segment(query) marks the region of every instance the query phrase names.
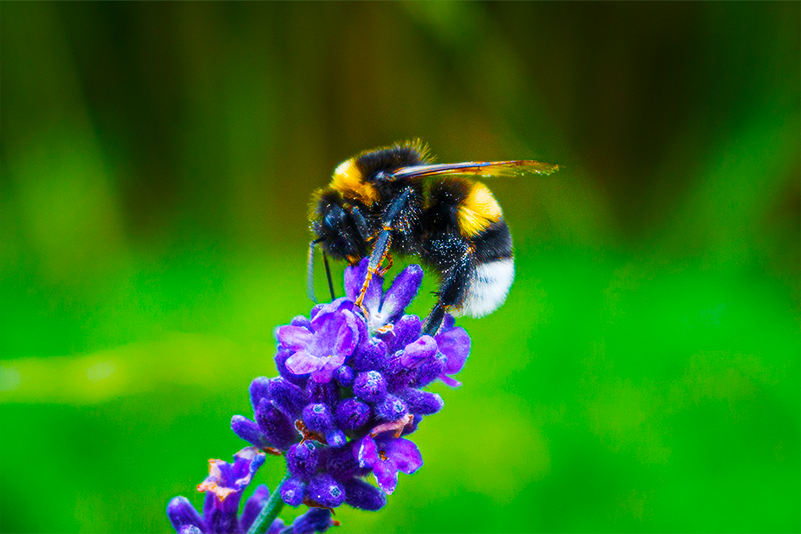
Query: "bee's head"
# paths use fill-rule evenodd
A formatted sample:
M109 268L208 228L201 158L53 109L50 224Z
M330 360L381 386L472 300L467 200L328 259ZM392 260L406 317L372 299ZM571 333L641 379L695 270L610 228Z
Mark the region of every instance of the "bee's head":
M366 254L367 246L358 229L352 215L342 206L342 197L335 191L330 191L320 196L316 207L312 224L312 229L317 239L321 239L320 243L325 251L335 258L344 259L363 258Z

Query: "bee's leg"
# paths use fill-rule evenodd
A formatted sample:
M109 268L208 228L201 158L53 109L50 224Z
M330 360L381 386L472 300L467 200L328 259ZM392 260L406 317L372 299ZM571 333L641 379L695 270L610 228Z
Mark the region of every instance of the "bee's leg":
M454 266L446 272L438 293L438 301L427 318L422 330L422 334L434 336L440 328L446 312L450 310L453 306L461 304L464 300L469 286L472 273L473 251L469 248Z
M400 193L389 205L385 210L382 219L382 230L377 234L370 257L367 275L358 297L355 303L364 311L362 304L365 295L373 275L378 272L381 264L389 252L392 239L392 234L398 221L408 207L409 200L411 199L413 192L409 187Z
M370 258L366 277L355 304L363 309L362 303L370 282L374 274L378 272L381 264L388 253L392 239L391 235L392 229L385 226L376 239Z
M367 222L358 206L352 206L350 211L354 222L357 229L361 237L367 242L371 237L368 226Z
M383 277L385 276L387 272L391 269L394 263L393 257L389 251L386 255L387 263L387 265L379 270L378 274Z

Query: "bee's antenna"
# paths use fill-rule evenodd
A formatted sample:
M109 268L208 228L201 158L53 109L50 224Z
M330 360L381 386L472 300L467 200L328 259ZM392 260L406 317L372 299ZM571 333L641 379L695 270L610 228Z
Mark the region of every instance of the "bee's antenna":
M327 256L324 250L323 253L323 257L327 278L331 299L332 303L335 299L335 295L334 290L331 273Z
M307 296L312 302L317 303L314 287L314 249L319 243L325 240L325 238L319 238L310 242L307 267ZM327 259L325 259L326 269L328 272L328 266ZM329 286L331 283L330 274L328 275L329 281Z

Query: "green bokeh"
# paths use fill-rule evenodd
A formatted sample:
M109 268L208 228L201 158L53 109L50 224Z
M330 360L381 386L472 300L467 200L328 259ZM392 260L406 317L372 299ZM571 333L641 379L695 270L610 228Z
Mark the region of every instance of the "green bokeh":
M0 7L0 252L3 258L0 285L0 529L4 532L166 532L165 503L179 493L199 504L207 457L227 459L244 444L228 430L231 414L249 414L247 385L254 376L273 375L274 327L309 309L304 287L308 198L338 162L363 149L418 136L429 142L439 161L534 158L562 165L556 176L491 182L515 237L518 277L505 307L485 319L462 319L474 342L459 390L435 385L447 408L424 422L415 437L426 463L416 475L404 476L381 513L338 510L339 532L730 531L801 531L801 334L801 143L799 133L801 10L798 3L611 4L553 3L3 3ZM280 459L268 459L257 480L273 485L282 475ZM430 279L412 310L424 315L433 302Z

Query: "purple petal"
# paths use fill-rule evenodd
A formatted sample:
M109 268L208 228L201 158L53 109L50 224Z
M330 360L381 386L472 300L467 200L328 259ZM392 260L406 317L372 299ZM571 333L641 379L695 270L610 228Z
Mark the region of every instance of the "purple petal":
M341 328L346 324L347 320L346 316L340 312L320 314L315 320L315 334L313 342L305 349L310 353L319 357L325 357L331 354L336 343Z
M326 320L325 316L332 314L343 309L351 309L353 305L347 298L343 297L335 300L330 303L320 306L318 310L316 306L313 310L314 315L311 321L313 331L318 332L320 322Z
M293 318L290 323L293 326L297 326L304 327L309 330L311 330L311 324L310 319L304 316L300 315Z
M446 384L446 385L453 388L462 386L462 382L461 382L450 377L444 374L443 374L438 377Z
M458 327L439 334L435 337L439 349L448 359L445 372L447 374L454 374L459 372L463 367L469 354L471 346L471 340L464 328Z
M258 450L256 447L250 446L242 449L234 455L235 461L232 472L237 478L233 483L233 487L241 491L250 484L253 476L264 463L266 459L266 455Z
M358 265L346 267L345 271L344 280L345 292L348 299L354 301L357 299L367 272L369 260L368 258L363 258Z
M423 275L423 271L421 267L417 265L410 265L395 277L391 286L387 291L384 296L380 311L381 315L389 319L401 314L416 296L422 281Z
M385 447L387 456L394 462L398 469L406 474L412 474L423 465L423 459L416 445L412 441L401 438L397 438L389 441Z
M304 351L300 351L295 353L287 359L285 365L293 373L299 375L310 373L315 371L322 367L323 364L319 358Z
M348 356L352 354L355 348L359 338L359 331L356 322L355 316L348 311L341 312L345 319L337 334L333 349L334 354L339 355ZM344 360L338 365L344 364Z
M408 344L419 338L422 328L422 323L419 317L412 315L404 315L395 323L392 331L379 337L387 343L389 355L404 348Z
M370 435L366 435L361 441L358 447L353 449L359 462L360 467L371 467L380 462L377 446L375 440Z
M409 344L404 348L400 361L402 365L408 368L415 367L424 361L432 357L436 354L438 345L436 341L430 336L426 335Z
M391 460L380 461L373 466L373 471L380 488L387 494L392 494L397 486L398 478L398 470L393 461Z
M357 267L350 267L346 268L345 277L345 287L347 298L352 301L355 301L360 293L366 276L369 262L369 258L363 258ZM366 309L372 313L378 312L381 305L381 298L383 286L383 277L374 274L365 293L363 304Z
M440 332L448 331L454 328L455 323L455 319L453 315L446 313L444 317L443 322L440 329Z
M276 329L276 337L280 343L290 350L295 351L303 350L312 342L314 335L306 328L300 326L284 325L286 326L281 326Z
M321 383L327 383L331 381L333 376L333 370L323 367L316 371L312 372L311 377L314 382Z

